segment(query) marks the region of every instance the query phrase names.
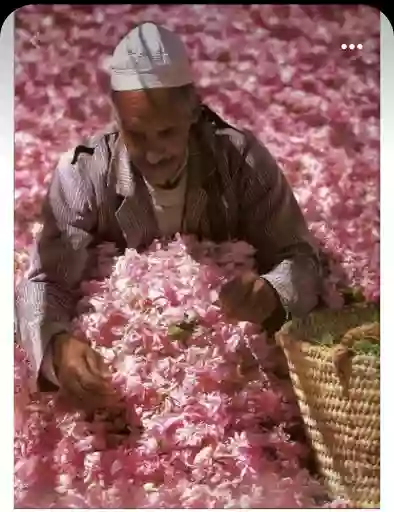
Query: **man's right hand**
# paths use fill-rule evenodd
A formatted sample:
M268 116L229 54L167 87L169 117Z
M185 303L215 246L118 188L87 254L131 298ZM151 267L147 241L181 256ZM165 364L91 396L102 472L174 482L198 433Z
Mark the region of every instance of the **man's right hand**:
M53 341L53 363L56 375L60 385L60 391L71 405L88 413L94 412L95 410L99 409L116 407L117 403L115 392L110 383L110 373L103 359L98 352L91 348L89 344L67 334L62 334L55 337Z

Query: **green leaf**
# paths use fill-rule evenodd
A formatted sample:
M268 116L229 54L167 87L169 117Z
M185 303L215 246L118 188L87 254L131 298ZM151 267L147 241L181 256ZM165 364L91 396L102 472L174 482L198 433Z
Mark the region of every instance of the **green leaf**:
M184 338L185 332L182 328L177 325L171 325L168 330L168 334L171 338L176 340Z
M192 320L194 321L183 321L178 324L177 324L182 330L191 332L192 333L197 326L198 324L197 320Z
M353 347L355 352L361 354L369 355L380 356L380 344L368 339L363 339L356 342L355 343Z
M193 333L198 324L197 319L192 321L182 321L178 323L171 325L168 329L168 333L169 337L173 339L173 340L186 341Z

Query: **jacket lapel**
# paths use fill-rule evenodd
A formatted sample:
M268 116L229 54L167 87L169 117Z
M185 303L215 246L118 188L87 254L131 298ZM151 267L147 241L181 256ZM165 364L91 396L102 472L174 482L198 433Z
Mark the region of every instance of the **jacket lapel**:
M203 179L202 175L203 163L203 156L198 150L195 144L189 149L189 156L187 172L188 172L187 190L185 198L185 215L183 227L184 232L188 234L197 234L200 230L200 225L203 219L203 213L206 207L208 196L206 191L203 186Z
M196 234L208 238L210 234L209 220L207 214L207 205L208 199L207 186L207 179L215 169L211 158L209 158L201 144L201 137L197 137L196 132L193 132L190 139L188 169L188 182L185 209L184 232L188 234Z
M148 246L153 240L159 236L159 230L152 204L151 196L141 175L131 167L126 147L119 136L114 154L114 172L116 179L116 193L119 197L121 203L115 214L120 227L127 242L127 247L138 249Z

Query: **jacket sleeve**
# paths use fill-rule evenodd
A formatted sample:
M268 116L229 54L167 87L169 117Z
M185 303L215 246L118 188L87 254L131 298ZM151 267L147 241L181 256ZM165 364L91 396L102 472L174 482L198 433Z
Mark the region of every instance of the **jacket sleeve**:
M42 210L42 229L35 242L31 256L31 264L25 279L21 281L15 292L17 338L26 351L34 371L34 375L38 377L46 350L51 339L56 334L69 331L77 300L76 295L87 263L89 250L96 224L96 210L94 188L86 174L86 160L82 157L75 161L70 153L62 157L54 173Z
M310 312L318 303L321 291L321 265L317 248L291 188L284 175L265 146L251 135L252 139L240 174L241 186L241 219L242 229L245 240L257 249L257 258L261 275L276 291L284 310L285 318L292 316L302 316Z

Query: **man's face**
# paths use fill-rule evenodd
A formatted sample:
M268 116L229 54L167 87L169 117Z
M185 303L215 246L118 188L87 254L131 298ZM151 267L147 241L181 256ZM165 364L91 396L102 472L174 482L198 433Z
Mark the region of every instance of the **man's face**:
M192 110L181 97L177 102L174 93L166 89L155 89L148 91L123 91L114 93L114 104L117 114L120 127L130 158L132 162L152 185L162 185L174 177L185 158L188 143L190 127L193 121Z

